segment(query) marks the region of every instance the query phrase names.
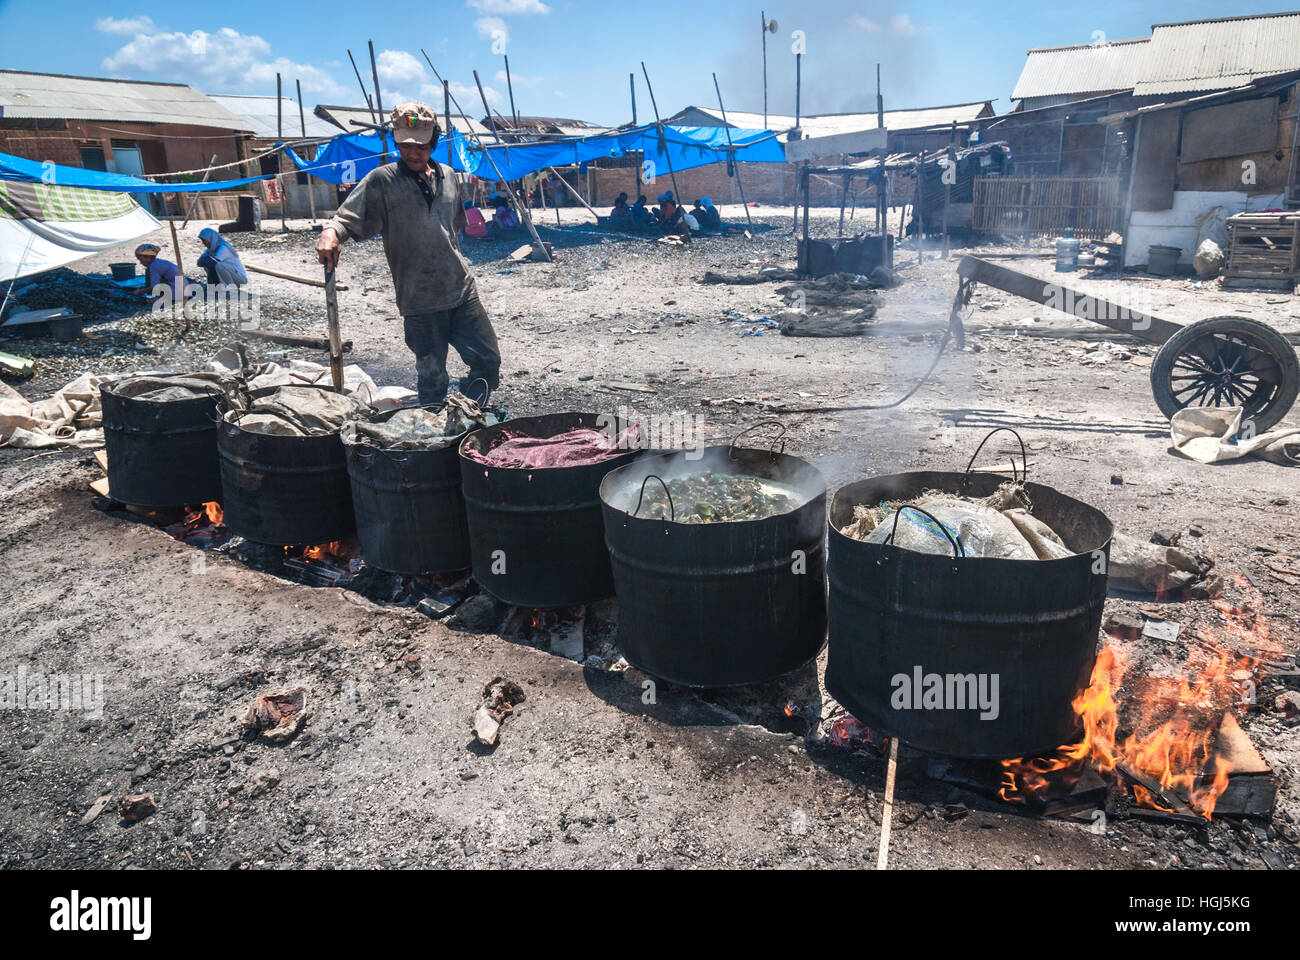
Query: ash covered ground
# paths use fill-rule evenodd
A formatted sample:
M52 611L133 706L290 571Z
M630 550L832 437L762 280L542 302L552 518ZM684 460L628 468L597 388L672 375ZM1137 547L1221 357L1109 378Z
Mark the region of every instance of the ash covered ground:
M870 867L875 864L886 764L871 751L839 747L825 736L824 659L779 683L709 695L659 684L655 704L643 703L641 674L591 669L497 634L503 609L481 601L447 621L371 602L351 591L292 583L211 551L204 558L146 522L94 509L87 483L102 474L87 452L0 451L0 551L4 556L2 673L103 675L104 714L0 710L0 863L7 867L697 866ZM558 250L554 265L505 261L522 239L468 248L504 354L499 400L517 415L574 410L704 414L707 440L721 442L772 416L769 405L808 407L887 402L904 392L932 361L956 285L956 258L917 265L915 249L899 250L900 288L884 291L868 337L786 338L764 322L786 308L774 285L699 285L705 271L739 273L794 264L789 210L757 207L755 217L773 228L752 239L703 239L682 250L605 233L582 210L564 210L566 229L541 228ZM917 469L959 470L988 429L1010 424L1031 444L1031 477L1094 505L1137 540L1198 526L1195 550L1213 559L1235 596L1258 607L1273 640L1294 654L1300 608L1293 587L1269 572L1269 550L1300 555L1295 472L1256 459L1209 467L1171 455L1167 425L1150 396L1150 345L982 287L967 318L968 350L948 348L933 382L896 410L781 415L789 452L820 467L831 490L859 477ZM1266 677L1242 724L1277 775L1278 803L1271 821L1195 827L1113 819L1100 834L1089 824L1037 818L978 793L926 778L927 759L903 749L890 865L945 868L1294 867L1300 860L1300 758L1294 721L1273 705L1298 677ZM229 331L194 329L181 343L165 321L125 311L106 294L104 316L79 299L94 338L74 345L9 340L1 348L37 358L34 379L16 386L29 398L44 397L83 370L179 369L209 357ZM379 241L344 248L340 310L349 356L381 383L415 384ZM1275 293L1231 292L1181 279L1098 279L1080 274L1078 287L1116 300L1137 287L1149 312L1183 322L1226 313L1257 317L1292 335L1300 331L1300 300ZM243 736L240 722L256 695L298 685L307 688L311 715L296 738L279 746ZM257 276L264 328L324 335L322 291ZM318 276L307 223L290 221L291 233L233 237L247 262L305 276ZM469 723L485 683L502 675L527 692L492 751L475 746ZM1186 642L1138 641L1139 660L1175 675L1190 652ZM1209 600L1167 604L1167 617L1213 631L1222 618ZM134 825L118 820L116 798L150 792L159 811ZM254 358L325 360L321 353L258 342ZM128 247L77 263L76 274L95 274L130 256ZM988 461L1006 459L1014 441L1004 435L985 448ZM816 210L815 233L833 234L838 211ZM1052 261L1030 258L1018 267L1048 278ZM89 823L82 818L105 795L115 804ZM1107 615L1137 612L1132 602L1111 600ZM181 233L191 259L200 222ZM166 230L151 238L170 253Z

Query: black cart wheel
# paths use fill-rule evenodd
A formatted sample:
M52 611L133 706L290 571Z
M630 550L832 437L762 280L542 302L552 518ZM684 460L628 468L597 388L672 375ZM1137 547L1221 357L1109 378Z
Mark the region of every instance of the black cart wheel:
M1167 417L1186 407L1244 407L1244 419L1252 420L1256 433L1264 431L1283 418L1296 399L1300 383L1300 367L1295 350L1286 338L1268 325L1248 318L1229 316L1206 319L1184 327L1161 347L1152 365L1151 378L1155 401Z

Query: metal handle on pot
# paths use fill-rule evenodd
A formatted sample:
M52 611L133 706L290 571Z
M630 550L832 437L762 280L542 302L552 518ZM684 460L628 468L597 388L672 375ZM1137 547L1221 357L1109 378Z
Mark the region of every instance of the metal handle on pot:
M480 377L470 381L470 387L479 382L483 382L485 387L485 395L482 403L479 408L486 411L489 403L492 390L489 384L485 378ZM466 395L464 389L461 390L462 395Z
M912 505L903 505L896 510L893 527L889 536L883 543L891 545L895 538L898 522L903 510L912 510L922 514L934 522L949 541L954 550L953 557L965 556L965 552L959 541L954 539L940 520L927 511Z
M675 523L675 506L672 499L671 494L664 480L658 475L650 474L645 477L641 486L637 504L631 515L636 516L642 504L646 485L650 479L654 479L660 482L670 505L670 518Z
M784 453L786 442L784 438L786 427L780 420L772 420L762 421L742 431L733 438L728 448L728 458L733 461L737 459L734 454L736 443L746 434L765 427L776 426L779 431L773 438L769 452L774 458L777 452L775 448L778 440L780 441L780 453Z
M1016 438L1020 446L1022 457L1021 473L1018 482L1022 484L1027 480L1027 456L1025 444L1019 433L1011 427L998 427L989 432L978 445L964 472L962 481L963 487L967 484L971 470L979 453L990 438L1001 431L1011 432ZM1013 482L1017 479L1013 456L1011 462Z

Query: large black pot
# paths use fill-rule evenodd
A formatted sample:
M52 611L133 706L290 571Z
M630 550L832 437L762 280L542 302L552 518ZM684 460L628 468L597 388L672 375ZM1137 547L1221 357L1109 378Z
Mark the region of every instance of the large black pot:
M227 416L218 423L218 448L221 464L224 522L235 533L254 542L291 546L313 546L343 539L356 529L345 453L338 432L317 436L278 436L243 430Z
M821 473L804 461L777 452L712 446L695 462L682 452L649 456L609 474L601 485L606 539L612 560L619 607L617 642L627 661L647 673L670 682L697 687L720 687L765 682L794 670L816 656L824 643L826 629L824 529L827 490ZM637 499L628 493L641 488L647 477L690 474L704 467L761 477L797 486L809 498L791 512L762 519L694 524L631 515ZM650 479L645 492L652 493L656 480Z
M638 449L595 464L535 470L489 466L465 456L465 449L488 450L504 428L540 438L557 435L581 427L601 430L605 421L592 413L561 413L513 420L471 433L461 444L460 469L470 537L473 577L488 593L504 602L519 606L543 608L586 604L609 596L615 591L602 525L599 485L606 474L641 455Z
M100 389L109 485L112 498L128 504L145 507L181 506L221 500L222 492L217 446L218 394L171 401L143 400L117 394L121 382L104 384Z
M1038 754L1077 740L1081 725L1071 703L1090 683L1107 585L1106 566L1114 525L1097 509L1042 485L1026 484L1035 516L1053 528L1075 555L1052 561L940 556L854 540L838 531L852 520L853 506L912 498L928 490L977 497L989 496L1006 478L984 474L913 472L861 480L841 488L832 498L828 533L829 625L826 689L864 724L924 750L961 757L1000 759ZM982 677L989 695L996 689L996 713L970 705ZM943 678L945 695L928 707L923 695L930 674Z
M470 548L465 506L461 491L459 438L436 450L385 450L370 444L344 442L358 536L364 561L380 569L397 574L426 574L462 570L470 566Z

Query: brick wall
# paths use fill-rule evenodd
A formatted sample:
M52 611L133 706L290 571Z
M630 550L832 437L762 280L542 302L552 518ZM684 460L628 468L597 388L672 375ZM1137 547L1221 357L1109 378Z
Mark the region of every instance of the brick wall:
M84 146L102 148L107 163L112 157L112 140L133 141L139 144L146 174L206 168L215 153L218 165L238 159L235 132L199 126L176 124L146 124L71 120L59 123L63 129L23 129L36 126L28 120L0 121L0 151L38 161L48 160L64 165L82 167L80 148ZM238 173L223 174L233 177Z

